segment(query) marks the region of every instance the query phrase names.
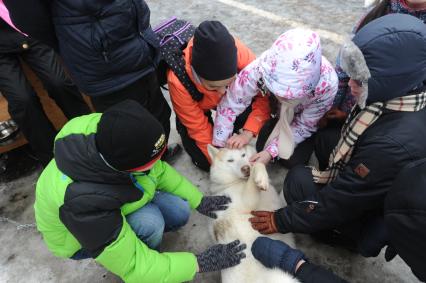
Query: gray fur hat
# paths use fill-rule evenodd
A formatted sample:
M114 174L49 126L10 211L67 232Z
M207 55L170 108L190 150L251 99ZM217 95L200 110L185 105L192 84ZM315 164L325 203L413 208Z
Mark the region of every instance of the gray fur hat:
M351 41L346 42L341 50L339 59L341 67L351 78L362 82L363 92L358 101L358 105L363 108L367 104L379 101L384 102L397 97L405 96L412 91L423 86L426 76L426 25L420 20L410 15L398 14L391 14L377 19L371 22L358 31Z

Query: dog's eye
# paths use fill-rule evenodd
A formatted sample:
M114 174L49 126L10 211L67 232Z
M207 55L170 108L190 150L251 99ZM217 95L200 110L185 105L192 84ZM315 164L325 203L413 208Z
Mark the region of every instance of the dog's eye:
M242 153L242 157L245 157L246 156L245 152L243 155Z
M230 162L234 162L234 160L232 159L230 159L226 161Z

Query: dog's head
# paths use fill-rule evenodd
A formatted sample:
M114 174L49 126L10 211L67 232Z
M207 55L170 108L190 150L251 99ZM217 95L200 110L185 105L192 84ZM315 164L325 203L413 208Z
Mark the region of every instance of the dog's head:
M246 146L241 149L229 149L225 148L221 149L218 149L208 144L208 152L212 162L210 170L210 179L216 183L221 184L225 184L233 182L240 179L247 179L250 174L250 164L249 160L251 156L255 154L254 148L250 146Z

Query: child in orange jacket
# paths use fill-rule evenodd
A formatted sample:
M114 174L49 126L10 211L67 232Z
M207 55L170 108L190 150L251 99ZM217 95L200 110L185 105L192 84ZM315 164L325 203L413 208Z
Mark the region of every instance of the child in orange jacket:
M195 32L194 37L183 52L186 64L185 68L189 77L203 97L202 101L195 101L187 90L171 70L168 74L168 83L171 99L176 116L176 127L182 139L183 146L196 166L205 171L209 171L210 163L206 146L212 142L213 121L211 117L211 110L215 110L225 93L227 88L235 79L236 74L255 59L254 53L240 41L232 36L224 26L219 21L205 21L198 26ZM263 125L269 118L269 103L267 98L258 94L249 108L237 118L235 125L235 131L242 129L243 134L250 138L257 135Z

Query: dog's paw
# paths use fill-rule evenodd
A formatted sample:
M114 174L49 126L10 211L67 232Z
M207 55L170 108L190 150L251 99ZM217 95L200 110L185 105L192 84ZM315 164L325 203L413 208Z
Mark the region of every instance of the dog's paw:
M253 180L255 184L260 190L264 190L265 191L269 189L269 178L266 169L265 165L262 163L255 163L253 167L251 173L253 177Z

